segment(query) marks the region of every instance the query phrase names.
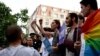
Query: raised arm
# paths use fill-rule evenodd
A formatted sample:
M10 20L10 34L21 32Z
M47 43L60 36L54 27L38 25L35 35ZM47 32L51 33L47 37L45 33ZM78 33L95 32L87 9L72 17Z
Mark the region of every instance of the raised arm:
M39 20L39 23L41 23L40 25L41 25L40 27L37 23L36 25L40 32L43 34L45 33L44 29L42 29L42 25L42 21L40 22Z
M31 26L35 33L38 34L38 33L35 28L34 25L36 25L36 21L33 21L31 24Z
M43 21L42 19L39 20L40 28L36 23L36 25L40 31L43 35L52 35L53 33L54 32L50 32L44 31L44 30L42 25Z

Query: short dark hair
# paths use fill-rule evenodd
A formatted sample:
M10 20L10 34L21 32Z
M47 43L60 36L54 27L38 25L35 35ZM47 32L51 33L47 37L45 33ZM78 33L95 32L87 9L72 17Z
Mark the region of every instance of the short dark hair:
M44 29L43 27L44 31L53 32L55 31L53 30L52 29L48 27L44 27ZM42 34L43 37L46 35Z
M55 19L54 21L57 25L58 24L57 30L58 29L59 31L60 27L60 21Z
M42 28L44 29L44 31L54 32L51 28L47 27Z
M69 13L70 18L71 16L71 21L74 17L75 19L75 23L78 23L78 17L76 13Z
M30 36L32 36L36 35L36 33L30 33Z
M93 10L97 10L98 8L97 1L95 0L83 0L79 3L85 6L90 5L90 6Z
M22 31L20 27L16 25L12 25L8 26L8 27L5 33L5 34L7 41L11 43L11 42L15 42L17 40L21 39L21 35Z
M33 38L35 35L38 39L40 37L39 34L34 33L30 33L30 37Z
M84 24L85 21L85 19L82 15L78 15L78 17L81 21L82 19Z

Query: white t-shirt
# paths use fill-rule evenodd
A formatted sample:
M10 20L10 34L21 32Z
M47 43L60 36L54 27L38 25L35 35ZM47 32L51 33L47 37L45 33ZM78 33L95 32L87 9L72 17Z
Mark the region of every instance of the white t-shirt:
M33 51L31 52L33 52L35 53L31 56L40 56L40 53L35 49L32 47L28 47Z
M0 56L35 56L33 55L37 56L40 56L35 50L28 47L25 47L21 45L16 46L18 47L11 46L0 51Z
M72 29L68 34L67 38L68 40L72 40L73 42L73 38L74 30L76 29ZM74 56L74 53L73 53L69 51L68 50L66 47L66 56Z
M68 39L73 41L74 30L76 29L71 29L71 30L68 34L67 40Z
M42 43L41 49L42 51L42 56L48 56L49 53L48 52L43 42ZM51 45L52 45L53 37L52 37L48 39Z

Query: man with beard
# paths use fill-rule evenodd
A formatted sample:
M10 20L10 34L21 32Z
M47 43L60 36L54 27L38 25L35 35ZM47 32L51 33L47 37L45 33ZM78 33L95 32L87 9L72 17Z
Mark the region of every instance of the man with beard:
M69 27L67 30L66 37L64 41L64 44L66 48L66 56L78 56L80 54L76 53L79 51L75 50L78 48L76 48L77 46L78 45L74 46L74 43L77 43L75 42L80 43L80 33L81 33L79 28L78 27L78 17L76 13L69 13L67 18L66 19L68 23L67 22L67 27Z

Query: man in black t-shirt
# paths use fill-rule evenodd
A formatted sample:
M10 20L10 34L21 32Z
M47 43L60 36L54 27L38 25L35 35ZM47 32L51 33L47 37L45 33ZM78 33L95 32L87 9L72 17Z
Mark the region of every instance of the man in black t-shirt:
M36 50L40 51L41 46L42 42L39 37L40 37L38 34L32 33L30 35L31 39L32 37L33 42L33 46Z

